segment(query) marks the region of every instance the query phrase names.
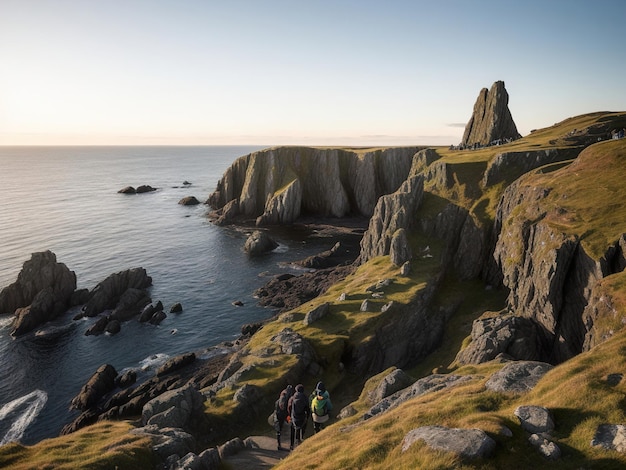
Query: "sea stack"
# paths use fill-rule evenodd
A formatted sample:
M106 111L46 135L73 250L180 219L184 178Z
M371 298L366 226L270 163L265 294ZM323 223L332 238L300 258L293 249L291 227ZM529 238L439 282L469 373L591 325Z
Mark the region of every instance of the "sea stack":
M486 87L481 90L475 103L472 116L466 126L461 144L463 147L483 146L517 139L521 137L517 130L510 111L508 107L508 101L509 97L503 81L496 81L488 91Z

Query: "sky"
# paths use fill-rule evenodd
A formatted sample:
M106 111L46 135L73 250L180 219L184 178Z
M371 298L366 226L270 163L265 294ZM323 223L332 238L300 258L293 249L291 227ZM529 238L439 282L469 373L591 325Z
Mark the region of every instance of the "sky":
M502 79L509 94L509 107L521 135L589 111L626 111L626 0L431 0L307 0L105 0L0 0L0 145L446 145L459 143L480 90Z

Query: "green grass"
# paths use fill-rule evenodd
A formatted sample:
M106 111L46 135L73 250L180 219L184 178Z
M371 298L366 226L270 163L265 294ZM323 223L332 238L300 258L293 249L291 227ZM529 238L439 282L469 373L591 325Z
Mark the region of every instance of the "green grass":
M81 469L104 470L122 468L144 469L149 470L153 469L157 462L151 450L150 439L127 433L133 427L127 422L101 422L85 428L69 435L42 441L32 446L24 446L20 444L8 444L0 447L0 468L10 468L16 470L45 469L66 470L81 468Z

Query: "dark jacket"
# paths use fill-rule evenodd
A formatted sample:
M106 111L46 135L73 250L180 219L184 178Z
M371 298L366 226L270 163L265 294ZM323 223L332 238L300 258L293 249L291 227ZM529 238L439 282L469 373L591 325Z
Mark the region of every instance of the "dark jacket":
M298 391L290 398L288 406L289 412L291 417L292 425L297 428L300 428L304 426L308 418L309 414L309 403L308 398L302 391Z

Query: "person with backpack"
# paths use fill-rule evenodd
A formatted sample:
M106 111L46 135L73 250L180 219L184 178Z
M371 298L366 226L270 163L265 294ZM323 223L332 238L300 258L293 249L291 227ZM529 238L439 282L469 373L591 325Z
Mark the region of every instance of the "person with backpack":
M332 405L329 394L323 382L319 381L312 395L311 405L311 411L314 424L314 432L318 433L321 429L322 424L328 421L330 412L332 409Z
M290 450L293 450L295 441L299 444L303 441L309 414L309 407L308 398L304 392L304 386L301 384L297 384L294 395L289 400L288 405L288 409L291 420L291 441Z
M288 408L289 399L290 399L294 392L293 386L289 384L284 390L283 389L275 403L274 426L276 433L277 442L278 446L278 450L282 450L281 443L281 433L284 422L289 420L287 419L289 415Z

